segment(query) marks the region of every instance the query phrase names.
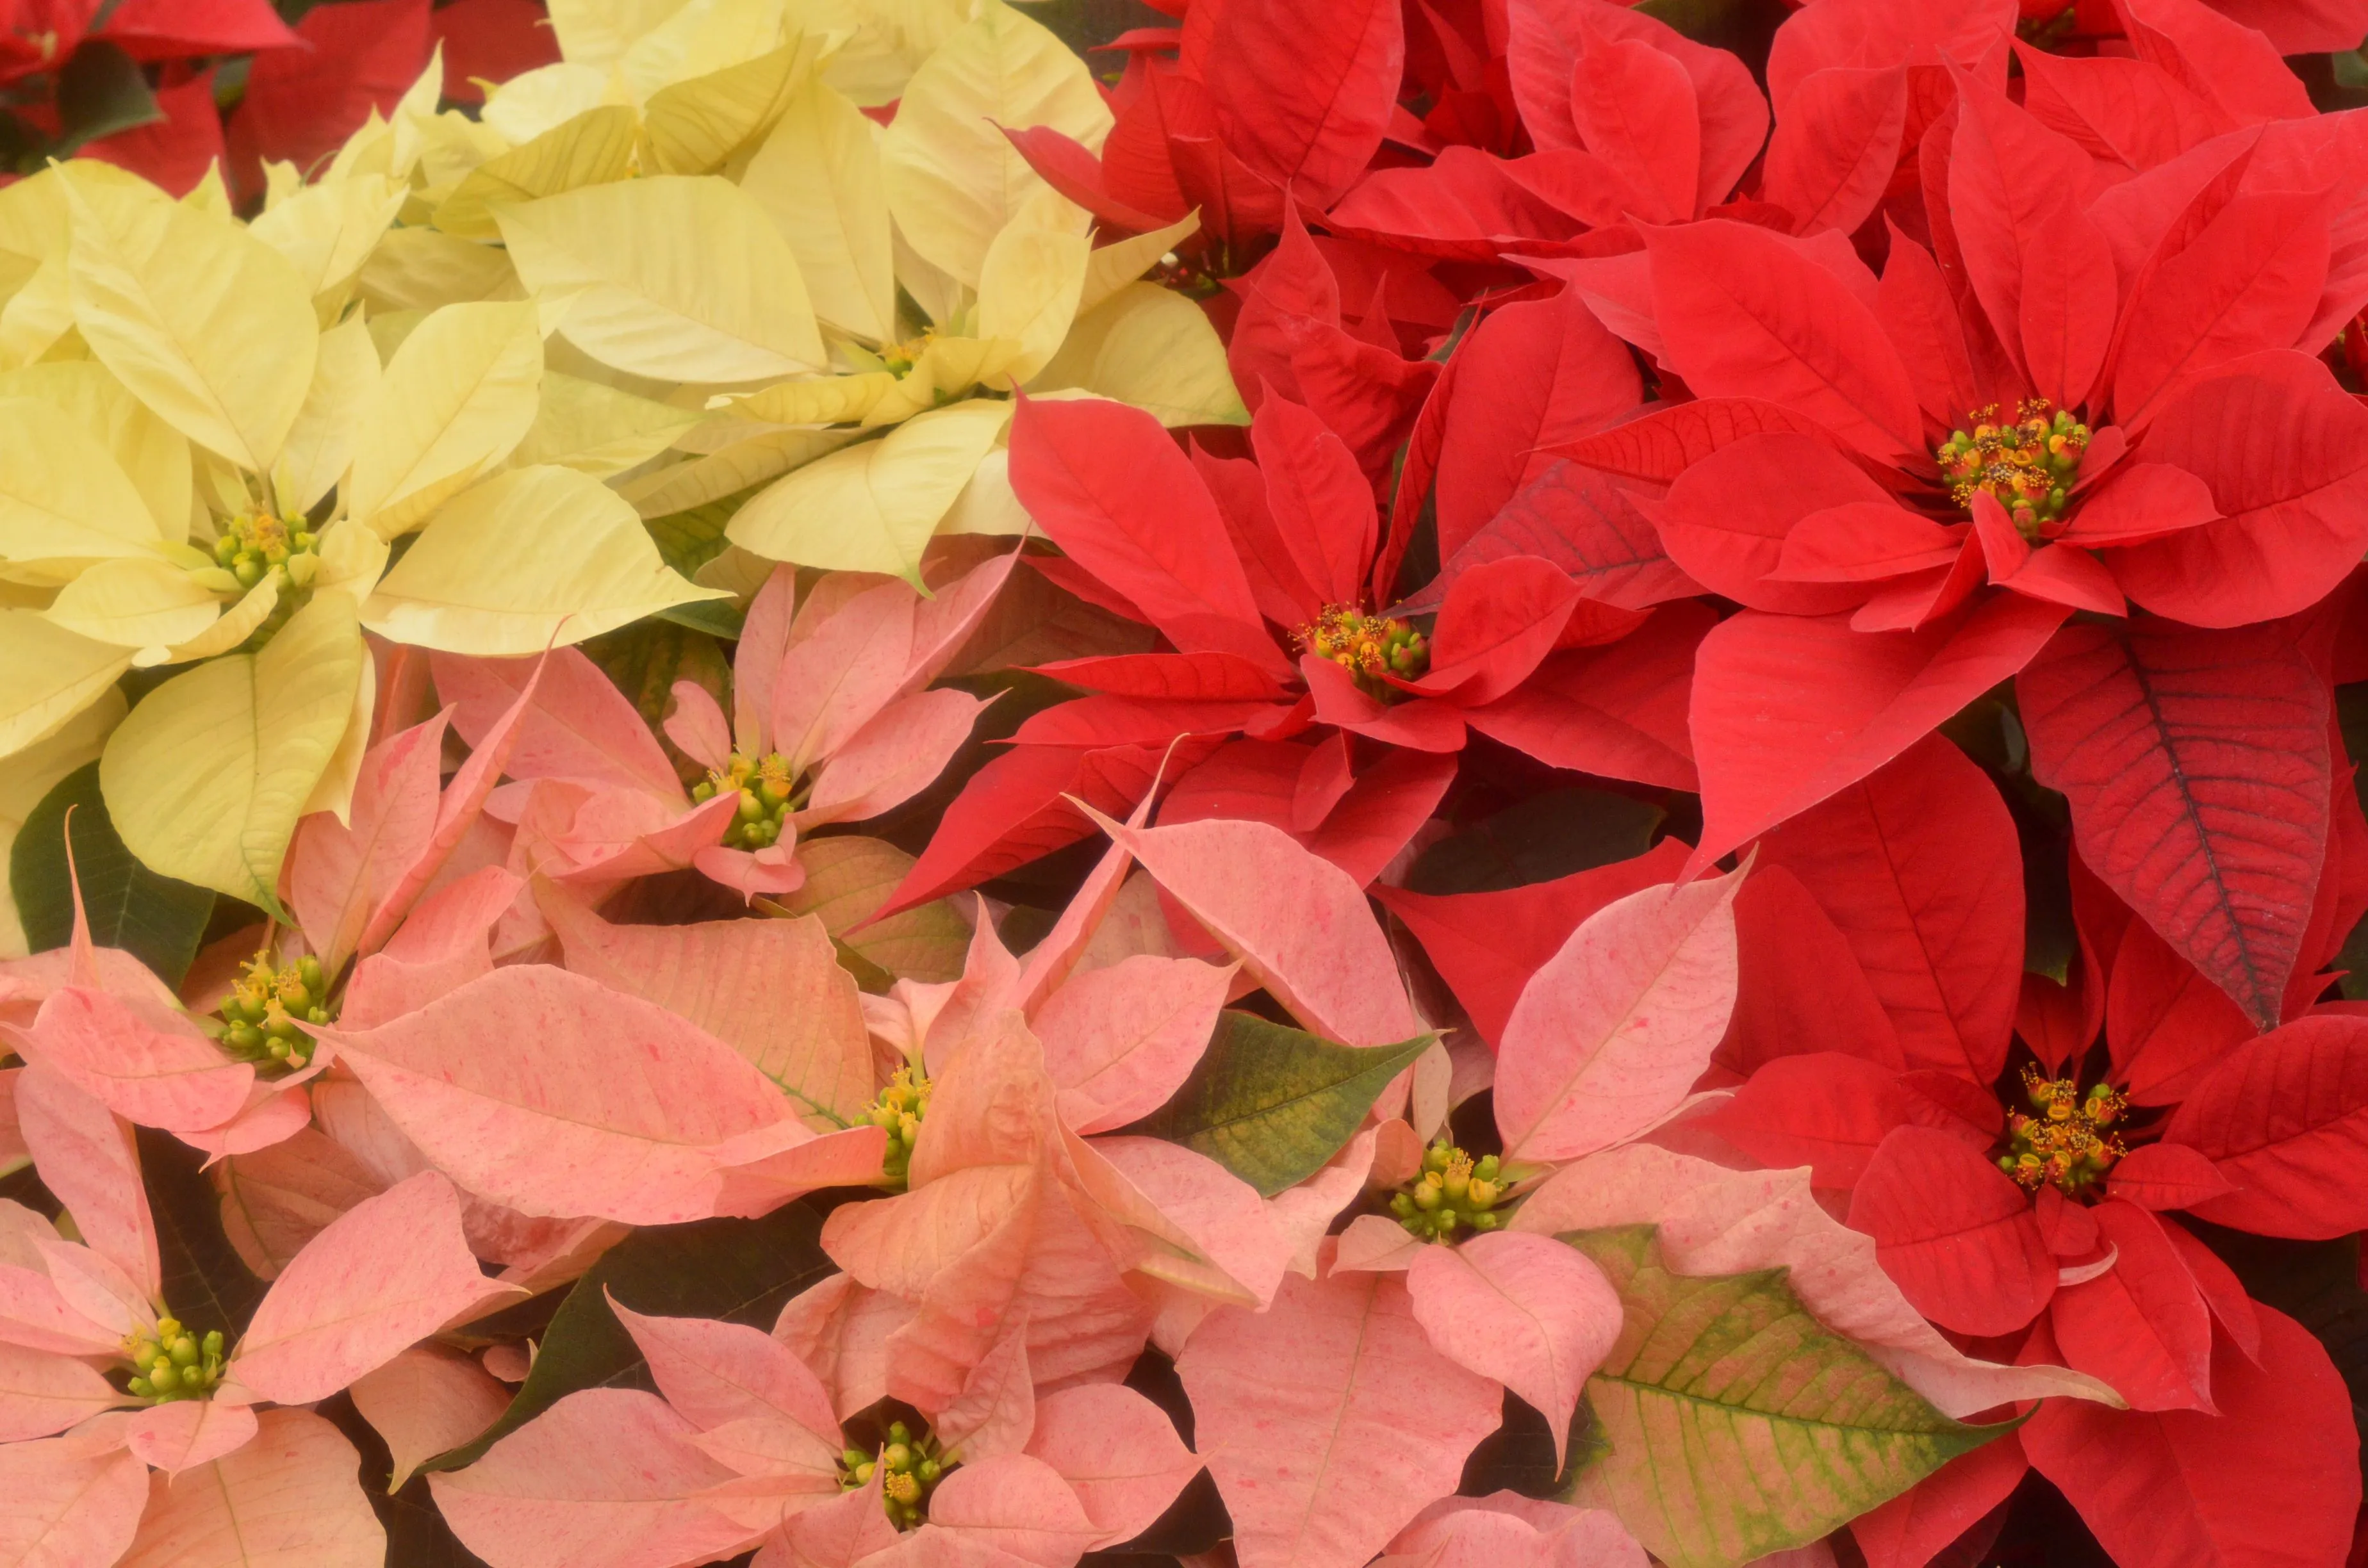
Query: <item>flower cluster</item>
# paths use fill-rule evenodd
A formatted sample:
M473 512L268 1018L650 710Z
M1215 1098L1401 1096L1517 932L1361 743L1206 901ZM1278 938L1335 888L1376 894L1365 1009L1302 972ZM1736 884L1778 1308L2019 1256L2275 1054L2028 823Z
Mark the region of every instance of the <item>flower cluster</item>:
M312 6L1 3L0 209L0 1540L64 1566L478 1560L495 1568L1060 1568L1121 1560L1235 1568L1990 1562L2045 1550L2127 1568L2338 1568L2362 1556L2358 1250L2368 1231L2368 815L2353 777L2368 661L2368 121L2354 103L2368 1L1158 0L1167 22L1101 37L1072 7L975 0L345 0ZM165 119L100 136L87 96L99 70Z

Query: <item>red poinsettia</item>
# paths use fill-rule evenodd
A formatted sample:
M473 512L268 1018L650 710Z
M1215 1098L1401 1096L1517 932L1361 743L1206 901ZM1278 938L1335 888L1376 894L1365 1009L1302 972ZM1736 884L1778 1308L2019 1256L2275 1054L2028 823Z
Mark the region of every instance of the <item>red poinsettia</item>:
M1692 1125L1767 1166L1807 1166L1828 1204L1873 1238L1884 1267L1929 1319L2004 1359L2056 1361L2110 1382L2128 1411L2051 1401L2015 1437L1949 1469L1856 1527L1871 1563L1919 1564L2010 1492L2028 1462L2063 1490L2123 1568L2262 1558L2273 1546L2301 1561L2335 1560L2348 1540L2359 1493L2348 1400L2322 1348L2294 1324L2258 1302L2173 1211L2269 1234L2320 1239L2362 1226L2358 1128L2368 1114L2368 1019L2315 1008L2302 985L2283 1026L2263 1035L2141 922L2076 869L2088 1005L2068 1023L2026 1005L2019 1031L2033 1054L2009 1065L2017 992L2055 987L2021 975L2023 913L2014 828L1993 786L1950 744L1935 736L1867 780L1768 835L1736 911L1744 994L1721 1059L1747 1078L1733 1099ZM2368 900L2358 851L2343 861L2306 965L2317 971Z
M1249 435L1257 461L1184 453L1150 416L1114 403L1032 402L1017 413L1011 449L1014 490L1064 556L1037 559L1038 569L1087 600L1159 630L1167 651L1064 661L1038 670L1090 694L1036 713L1011 737L1016 749L975 776L898 896L907 902L964 886L1086 835L1089 824L1066 800L1112 752L1152 759L1181 736L1194 741L1164 821L1219 815L1270 821L1370 881L1436 806L1471 728L1562 764L1690 787L1680 742L1654 748L1586 705L1587 675L1622 637L1638 643L1632 655L1681 668L1708 617L1678 609L1657 618L1589 596L1567 567L1497 536L1440 594L1430 629L1380 611L1403 541L1385 548L1372 489L1348 445L1318 415L1268 382ZM1491 514L1520 484L1537 442L1602 426L1632 405L1637 391L1630 360L1574 298L1508 307L1494 338L1548 332L1543 380L1512 381L1492 403L1499 422L1460 453L1444 484L1464 516ZM1522 690L1534 675L1547 683L1543 696Z

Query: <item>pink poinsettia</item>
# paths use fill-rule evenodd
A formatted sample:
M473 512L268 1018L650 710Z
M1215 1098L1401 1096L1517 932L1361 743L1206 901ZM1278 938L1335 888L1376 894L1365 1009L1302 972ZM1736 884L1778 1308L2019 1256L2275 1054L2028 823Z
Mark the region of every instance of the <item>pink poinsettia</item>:
M1041 1393L1030 1377L1024 1323L1012 1325L951 1402L916 1428L900 1419L862 1429L867 1447L842 1426L823 1380L779 1337L739 1324L616 1311L648 1361L659 1395L600 1389L574 1393L493 1447L477 1465L430 1480L440 1506L461 1540L497 1568L689 1563L758 1545L758 1562L819 1568L904 1568L1017 1562L1064 1568L1090 1550L1133 1537L1157 1518L1201 1466L1155 1405L1133 1391L1106 1382Z
M390 1362L419 1341L525 1292L484 1278L462 1233L461 1197L442 1176L425 1172L339 1214L287 1262L234 1345L183 1326L162 1303L156 1234L125 1122L66 1078L37 1063L17 1075L15 1096L19 1129L44 1184L70 1203L87 1243L68 1242L42 1217L14 1203L0 1204L0 1360L7 1373L0 1402L0 1469L13 1501L0 1536L34 1561L106 1567L130 1552L139 1561L183 1561L228 1519L246 1516L244 1547L251 1552L306 1550L309 1561L362 1568L383 1556L384 1536L355 1479L359 1456L326 1422L300 1408L329 1396Z
M883 812L927 787L963 742L984 702L959 691L921 689L951 662L993 602L1014 562L1006 555L938 583L926 599L910 585L858 574L832 574L798 600L795 572L780 567L753 600L735 654L732 720L701 686L677 681L666 733L710 776L689 792L640 714L587 657L571 649L553 652L504 769L515 782L497 795L493 810L518 827L509 862L523 875L541 875L597 898L634 877L690 866L748 897L791 892L803 882L793 851L799 831ZM460 733L476 742L521 695L529 664L438 654L433 666Z

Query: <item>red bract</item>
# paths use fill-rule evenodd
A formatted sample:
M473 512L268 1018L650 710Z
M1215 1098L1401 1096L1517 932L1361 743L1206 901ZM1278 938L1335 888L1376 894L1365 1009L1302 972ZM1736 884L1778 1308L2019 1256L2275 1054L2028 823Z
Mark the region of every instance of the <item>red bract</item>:
M2233 1274L2167 1210L2291 1236L2334 1235L2368 1219L2337 1193L2355 1189L2362 1150L2352 1130L2368 1069L2368 1027L2353 1017L2305 1016L2256 1040L2217 1032L2210 1066L2194 1066L2198 1033L2223 1026L2171 1021L2197 977L2141 923L2129 920L2100 983L2112 993L2111 1064L2095 1069L2077 1031L2073 1059L2006 1071L2006 1027L2022 945L2014 844L1975 823L2005 816L1985 778L1937 737L1764 841L1770 869L1791 867L1839 929L1892 1030L1760 1040L1743 1087L1697 1125L1764 1165L1800 1165L1874 1243L1884 1267L1920 1312L1952 1333L2022 1346L2025 1359L2057 1360L2106 1381L2131 1412L2045 1410L2021 1435L2024 1449L2125 1565L2185 1562L2203 1541L2236 1562L2291 1541L2344 1541L2357 1486L2337 1382L2316 1341L2248 1298ZM2010 1490L2021 1466L1988 1459L1944 1471L1924 1488L1941 1503L1889 1505L1870 1529L1888 1562L1914 1562ZM2248 1457L2299 1428L2312 1458L2291 1478L2248 1471L2245 1486L2192 1471L2180 1456L2194 1443ZM1786 978L1749 960L1788 938L1742 921L1745 984L1782 988ZM1931 1051L1934 1023L1971 1051ZM2303 959L2313 968L2332 955L2323 938Z
M1575 248L1590 256L1633 245L1631 224L1691 220L1725 201L1759 151L1767 131L1768 105L1740 60L1688 39L1662 21L1606 0L1513 0L1492 43L1491 72L1500 69L1532 151L1509 158L1473 146L1443 145L1429 165L1376 168L1326 214L1334 227L1429 255L1486 260L1513 248L1563 254L1586 230L1611 231Z
M1586 747L1584 734L1547 734L1559 710L1586 711L1584 695L1526 697L1520 689L1535 672L1584 685L1590 658L1548 666L1555 649L1611 642L1639 623L1639 614L1590 601L1558 563L1520 552L1469 564L1447 589L1429 635L1377 612L1370 591L1379 531L1372 494L1343 441L1307 408L1270 393L1252 426L1257 464L1199 453L1189 462L1150 416L1112 404L1030 403L1017 415L1011 470L1015 490L1066 558L1050 568L1094 599L1156 627L1175 651L1075 660L1039 669L1095 694L1037 713L1012 736L1016 749L976 776L897 896L905 904L969 884L1084 835L1084 821L1049 791L1071 790L1092 756L1126 747L1143 756L1185 736L1200 744L1169 803L1167 821L1225 814L1274 822L1369 881L1403 846L1445 790L1468 724L1569 766ZM1636 766L1608 735L1589 757L1598 770L1667 778L1671 768ZM1508 488L1511 476L1473 475L1473 489ZM1658 640L1639 648L1647 660L1660 655ZM1243 736L1209 753L1210 739Z
M1976 694L2031 662L2068 612L2122 615L2125 597L2186 625L2234 629L2295 614L2328 594L2362 550L2368 415L2305 353L2347 319L2367 281L2331 244L2368 217L2344 192L2359 144L2347 121L2325 119L2233 131L2099 194L2090 154L1962 72L1954 108L1923 139L1921 163L1933 252L1893 228L1880 281L1834 236L1806 241L1721 221L1649 232L1642 271L1620 282L1638 313L1606 315L1700 396L1562 449L1634 480L1675 564L1746 608L1703 642L1693 687L1692 728L1704 795L1703 863L1866 774ZM2101 715L2038 727L2043 778L2101 767ZM2194 950L2196 920L2178 892L2114 881L2174 945ZM2248 983L2219 960L2204 967L2256 1012L2284 985L2285 970L2273 951ZM2238 710L2207 704L2171 724L2235 739ZM2175 662L2220 658L2208 633L2161 632L2199 640ZM2109 830L2074 790L2084 844ZM2135 743L2157 757L2180 742L2159 734ZM2099 852L2108 880L2137 875ZM2296 846L2305 888L2313 850Z

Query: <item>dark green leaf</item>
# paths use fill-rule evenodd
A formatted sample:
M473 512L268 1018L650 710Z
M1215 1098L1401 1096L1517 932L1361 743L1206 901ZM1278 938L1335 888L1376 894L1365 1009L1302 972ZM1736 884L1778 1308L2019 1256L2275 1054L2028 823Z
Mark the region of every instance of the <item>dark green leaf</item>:
M529 1375L502 1417L474 1442L429 1460L422 1469L454 1469L474 1461L490 1445L569 1393L594 1387L652 1388L643 1358L607 1304L606 1292L634 1312L656 1315L716 1318L768 1329L789 1298L834 1269L819 1244L820 1217L805 1204L793 1204L759 1220L717 1220L641 1230L604 1255L572 1290L552 1318Z
M136 1133L140 1159L158 1237L165 1302L174 1314L198 1334L218 1329L233 1344L244 1331L267 1288L243 1263L222 1229L218 1194L202 1171L203 1155L168 1134L142 1127Z
M745 622L745 613L729 600L702 600L672 607L659 612L657 619L682 628L728 641L738 641Z
M1639 1225L1563 1235L1600 1266L1621 1295L1624 1316L1620 1337L1586 1388L1588 1430L1568 1500L1611 1510L1656 1559L1675 1568L1731 1568L1815 1540L1912 1485L1951 1460L2011 1429L2012 1423L1977 1428L1948 1418L1853 1344L1824 1329L1796 1298L1782 1267L1717 1278L1674 1275L1662 1265L1655 1227Z
M1429 1034L1397 1044L1366 1048L1345 1046L1238 1011L1223 1012L1211 1044L1192 1074L1167 1106L1124 1131L1177 1142L1212 1158L1269 1198L1319 1169L1355 1134L1380 1092L1437 1039Z
M725 528L747 494L745 491L689 510L645 520L645 525L667 565L687 577L726 549Z
M94 942L128 950L176 987L197 950L216 901L213 892L152 873L131 855L114 830L101 796L96 761L65 778L34 808L16 839L10 865L11 890L30 947L35 951L63 946L70 940L73 924L73 884L67 866L65 820L71 809L74 857Z
M66 157L88 142L162 120L164 117L138 63L120 47L101 40L85 40L58 73L55 99L63 131L51 150L54 156Z
M1658 806L1623 795L1577 787L1553 790L1521 801L1433 844L1419 856L1408 875L1406 888L1422 894L1455 894L1498 891L1548 881L1637 857L1647 849L1666 813Z

